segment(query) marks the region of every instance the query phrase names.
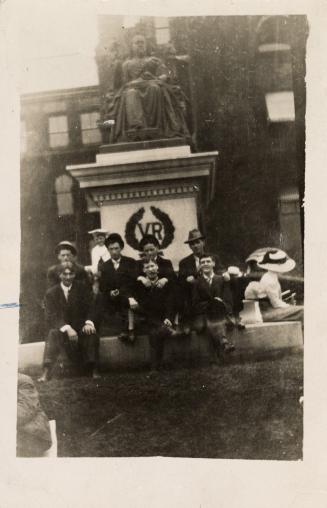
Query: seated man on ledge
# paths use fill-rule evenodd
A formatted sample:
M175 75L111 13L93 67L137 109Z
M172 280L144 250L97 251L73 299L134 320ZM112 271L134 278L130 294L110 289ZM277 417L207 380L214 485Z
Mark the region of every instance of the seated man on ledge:
M104 299L104 316L108 316L110 321L114 316L119 319L120 333L119 338L134 343L135 339L134 326L134 317L130 307L134 301L132 297L132 290L136 277L136 261L132 258L121 254L124 247L124 242L121 236L117 233L111 233L106 240L106 245L110 254L110 259L103 263L100 269L100 282L99 287Z
M143 270L145 274L143 282L139 280L136 283L134 296L137 303L135 309L145 318L147 330L149 337L151 356L151 366L153 370L158 370L161 368L164 351L164 345L167 338L176 334L172 325L175 313L174 308L174 287L169 280L165 285L161 285L158 275L158 264L151 259L144 261Z
M226 320L231 311L231 306L225 297L226 283L223 277L214 273L214 264L213 255L204 252L200 257L200 275L194 282L193 286L192 303L194 318L193 328L199 333L207 331L212 343L217 356L225 352L229 353L235 350L235 346L226 339ZM214 362L218 359L215 357Z
M53 365L58 356L61 351L66 351L68 355L73 358L78 350L81 352L84 364L87 367L94 378L100 377L97 370L99 341L94 324L95 312L96 311L92 295L91 290L79 281L75 281L75 267L73 263L67 262L59 265L58 270L59 277L61 282L48 290L45 297L45 316L49 332L46 340L44 354L44 369L39 381L43 382L49 379Z

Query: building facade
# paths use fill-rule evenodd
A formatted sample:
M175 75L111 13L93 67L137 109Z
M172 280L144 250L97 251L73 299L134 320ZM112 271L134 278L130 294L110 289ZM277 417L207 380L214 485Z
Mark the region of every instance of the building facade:
M100 145L108 141L108 131L99 129L105 97L112 87L113 66L118 51L125 55L133 33L145 33L152 53L167 56L167 46L176 63L178 79L188 100L188 123L191 133L192 150L196 152L219 150L218 168L213 199L205 212L206 220L200 225L207 234L209 247L220 254L228 264L242 263L251 250L267 245L280 246L297 259L300 271L303 260L303 210L305 150L305 53L308 30L305 16L248 16L127 19L119 16L102 16L99 20L99 42L96 53L100 83L96 86L24 95L21 99L21 341L43 340L42 301L45 289L45 275L48 266L55 262L53 250L58 242L64 239L77 243L80 263L89 264L89 238L87 231L99 225L99 213L96 205L91 203L65 169L67 165L93 162Z

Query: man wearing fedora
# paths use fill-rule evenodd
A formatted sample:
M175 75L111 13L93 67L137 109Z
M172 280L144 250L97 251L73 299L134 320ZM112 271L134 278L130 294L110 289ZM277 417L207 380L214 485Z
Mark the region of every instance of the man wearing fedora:
M191 319L193 314L192 309L192 287L199 273L200 263L200 258L205 250L205 236L197 229L192 229L189 233L188 238L184 243L188 245L193 252L179 262L179 275L178 275L180 299L182 303L179 307L181 322L186 333L189 332ZM214 255L214 271L220 273L223 271L218 256Z
M251 281L245 290L245 298L258 300L259 302L262 315L264 321L301 321L303 324L303 306L290 304L283 300L281 288L278 275L282 273L287 273L294 269L296 265L295 261L287 256L285 252L279 249L271 249L264 254L261 261L257 263L258 267L266 271L259 281Z
M90 281L87 272L83 266L77 263L76 259L77 255L77 251L75 247L71 242L67 241L62 241L55 247L55 253L57 257L59 263L50 267L47 272L47 288L51 288L55 285L60 283L60 279L58 271L60 265L64 262L71 262L74 264L75 276L75 280L86 284L90 287Z

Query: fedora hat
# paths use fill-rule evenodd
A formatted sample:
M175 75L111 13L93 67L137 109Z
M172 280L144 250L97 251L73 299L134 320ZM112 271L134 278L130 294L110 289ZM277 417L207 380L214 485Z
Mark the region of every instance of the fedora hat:
M194 229L189 232L188 239L183 243L188 244L197 240L204 240L205 238L202 234L198 229Z
M62 249L66 249L71 251L73 255L77 255L77 251L76 248L71 242L67 241L62 241L56 246L55 251L55 253L57 256Z
M275 272L284 273L288 272L294 269L296 263L293 259L289 258L285 252L276 248L275 250L267 251L260 262L257 263L259 267L263 269L268 270Z

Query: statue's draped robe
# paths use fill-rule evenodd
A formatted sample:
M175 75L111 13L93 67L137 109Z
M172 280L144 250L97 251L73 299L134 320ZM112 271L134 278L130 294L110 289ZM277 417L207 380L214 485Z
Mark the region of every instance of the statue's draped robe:
M112 134L112 142L128 141L128 131L136 131L140 129L154 129L158 131L155 137L167 138L188 136L189 134L182 109L176 93L177 87L160 78L159 76L168 75L169 71L160 60L149 57L143 58L133 58L124 62L120 70L122 81L120 88L115 94L110 115L116 121Z

